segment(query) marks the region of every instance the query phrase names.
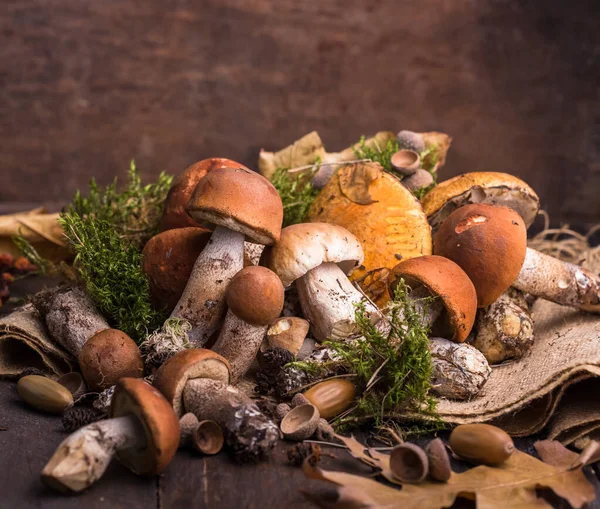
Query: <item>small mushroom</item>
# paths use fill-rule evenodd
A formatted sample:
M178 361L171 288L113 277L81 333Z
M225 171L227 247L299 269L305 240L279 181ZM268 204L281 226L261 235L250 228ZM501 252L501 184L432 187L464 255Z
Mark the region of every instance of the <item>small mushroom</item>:
M42 480L51 487L62 492L79 492L89 487L102 476L114 456L135 473L143 475L154 475L164 470L173 458L179 442L179 426L178 421L167 401L156 389L139 379L123 378L118 382L110 411L110 418L87 425L69 436L61 443L42 471Z
M213 351L202 349L187 349L173 356L157 371L153 384L169 401L178 417L187 412L192 412L200 420L213 420L223 428L226 442L239 459L263 460L279 438L279 431L276 425L264 415L250 398L234 387L229 385L230 369L227 360Z
M425 144L422 136L418 133L406 130L403 130L397 133L396 138L398 145L400 149L406 149L414 151L421 154L425 149Z
M285 416L281 422L280 428L285 438L289 440L300 441L307 439L313 435L317 429L320 419L319 410L313 404L305 404L296 407Z
M222 328L213 350L227 359L230 365L232 374L232 383L236 383L248 370L252 364L267 332L268 324L282 312L284 297L284 289L278 276L269 269L259 266L248 266L239 271L232 279L226 291L226 301L229 308Z
M75 401L82 397L87 391L86 384L81 374L77 372L70 372L63 375L55 381L67 388L72 395Z
M460 175L440 183L425 195L422 200L423 208L435 233L443 221L455 210L465 205L476 203L505 206L518 212L527 227L532 224L540 208L539 198L533 189L517 177L509 174L496 172L474 172Z
M211 171L198 182L186 209L195 220L207 222L216 226L208 243L196 261L186 286L171 316L188 320L192 325L189 335L190 342L195 346L203 346L218 328L225 312L225 291L230 281L237 272L243 268L244 244L245 238L255 243L270 245L279 239L283 217L283 206L277 191L267 179L239 165L237 168L219 168Z
M124 332L114 329L106 329L96 334L90 338L79 353L78 360L83 375L90 389L94 391L102 391L113 385L121 378L128 377L139 378L143 376L143 363L140 351L135 342Z
M405 149L401 149L392 155L390 162L395 171L402 175L407 176L414 174L420 167L420 158L419 153L413 150Z
M427 455L421 448L414 444L410 443L403 443L398 445L391 451L389 463L390 469L394 475L400 482L412 484L422 482L428 474L429 468L429 463Z
M464 342L471 331L474 323L477 309L477 299L475 287L465 272L455 262L440 256L431 255L413 258L401 262L393 268L389 280L390 294L393 295L401 278L411 290L408 296L420 308L424 323L432 327L432 334L448 337L457 343ZM434 297L434 301L424 305L423 297Z
M408 176L402 180L402 183L413 193L418 190L431 186L434 182L434 178L432 174L426 170L422 169L417 169L414 173Z
M200 225L186 213L186 207L197 184L205 175L213 170L220 168L247 168L239 163L225 158L209 158L197 162L188 167L175 178L165 200L161 225L161 231L189 227L197 227Z
M195 262L210 238L210 232L204 228L194 227L187 227L167 230L156 235L149 240L144 247L142 254L143 259L142 266L144 272L148 278L150 295L153 304L156 308L165 310L170 313L178 302L184 290L193 268Z
M490 305L511 285L524 292L564 305L577 307L590 311L600 312L600 281L597 276L581 267L538 252L527 247L525 223L517 211L504 207L482 204L471 204L462 207L451 213L441 225L435 237L434 253L447 257L461 266L471 279L477 291L479 308Z
M450 479L452 472L450 460L445 444L440 438L436 438L428 443L425 448L429 463L429 469L428 473L431 478L438 481L446 482Z
M286 288L295 281L304 315L309 319L316 340L322 341L336 335L337 330L342 338L357 331L354 320L356 304L364 301L363 295L351 284L346 275L361 263L363 258L363 251L357 238L344 228L336 225L324 223L304 223L288 226L282 230L280 239L267 254L269 266L281 279ZM366 311L376 317L378 313L375 307L367 302Z
M280 317L271 322L267 330L265 344L265 348L274 348L276 347L285 349L296 355L300 352L309 330L310 324L307 320L296 317Z

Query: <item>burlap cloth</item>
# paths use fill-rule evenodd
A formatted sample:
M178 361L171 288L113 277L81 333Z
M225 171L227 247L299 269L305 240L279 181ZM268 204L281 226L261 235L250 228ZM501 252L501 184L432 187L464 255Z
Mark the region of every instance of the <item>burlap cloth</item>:
M16 310L9 315L0 318L0 376L11 377L18 375L23 369L31 367L37 368L51 376L61 375L72 370L75 365L75 361L71 355L50 339L36 311L30 303Z

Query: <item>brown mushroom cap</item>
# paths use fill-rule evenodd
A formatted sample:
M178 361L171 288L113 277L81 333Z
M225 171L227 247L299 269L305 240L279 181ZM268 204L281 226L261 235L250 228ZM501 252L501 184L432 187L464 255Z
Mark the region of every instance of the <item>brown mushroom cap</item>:
M97 333L88 340L79 353L78 360L81 371L89 388L94 391L102 391L113 385L121 378L126 377L139 378L143 376L143 363L141 353L136 343L125 333L116 329L106 329Z
M141 379L123 378L116 385L110 408L110 418L132 415L139 419L144 429L146 440L146 446L142 448L136 447L125 449L117 452L118 459L137 474L152 475L159 473L165 469L171 461L178 447L180 437L179 422L168 402L156 389Z
M325 263L331 262L336 263L347 274L363 262L363 250L357 238L343 227L326 223L303 223L289 226L282 230L280 240L265 254L265 258L270 268L280 277L283 284L287 287L311 270Z
M208 172L218 168L242 168L247 169L245 166L232 160L224 158L209 158L197 162L190 166L175 178L166 198L163 213L161 225L161 231L177 228L190 227L199 227L198 223L188 215L185 209L196 186L200 179L205 176Z
M209 231L203 228L195 227L186 227L164 231L151 238L146 244L143 250L143 270L149 280L150 286L150 294L153 304L157 308L172 312L184 290L196 260L208 242L211 235Z
M525 223L518 213L509 208L483 204L473 204L464 206L450 214L441 225L434 239L434 253L451 259L465 271L473 283L477 292L478 307L486 307L492 303L516 280L525 258L527 244Z
M229 309L239 318L248 323L255 325L267 325L281 314L284 302L284 289L280 279L274 272L265 267L259 266L248 266L238 272L231 280L226 291L226 299Z
M197 221L219 225L244 234L249 241L265 245L271 245L279 239L283 217L283 206L278 192L268 180L259 174L244 168L220 168L212 171L199 181L186 207L187 212Z
M424 196L422 200L423 208L433 228L436 229L442 221L455 210L467 204L476 203L505 206L514 210L520 214L527 226L531 225L539 210L539 198L533 189L527 184L516 176L499 172L471 172L450 179L440 183Z
M215 352L201 348L184 350L176 354L160 367L156 373L153 384L167 399L173 407L178 418L184 414L183 401L182 395L186 382L191 379L200 378L205 378L229 384L231 373L228 361L223 357Z
M473 284L466 273L455 262L440 256L431 255L406 260L401 262L392 269L392 274L390 278L390 292L393 296L399 278L403 278L406 284L413 289L421 285L426 287L432 295L441 298L446 312L436 322L432 328L435 335L443 334L458 343L464 342L473 327L477 310L477 295Z

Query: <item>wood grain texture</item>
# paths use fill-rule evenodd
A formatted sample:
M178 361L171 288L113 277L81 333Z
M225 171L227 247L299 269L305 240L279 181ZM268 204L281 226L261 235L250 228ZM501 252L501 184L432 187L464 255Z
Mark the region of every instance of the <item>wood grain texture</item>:
M536 189L554 220L584 227L600 218L600 202L594 198L600 186L600 103L597 83L600 51L592 0L531 2L451 0L324 0L316 3L287 0L169 0L84 2L31 0L7 0L0 9L0 201L65 201L94 175L102 184L125 172L130 158L135 158L148 179L164 169L179 171L197 159L212 156L232 157L254 168L259 148L278 149L316 128L329 150L339 150L364 135L383 129L441 130L455 138L442 178L473 170L507 171L523 177Z

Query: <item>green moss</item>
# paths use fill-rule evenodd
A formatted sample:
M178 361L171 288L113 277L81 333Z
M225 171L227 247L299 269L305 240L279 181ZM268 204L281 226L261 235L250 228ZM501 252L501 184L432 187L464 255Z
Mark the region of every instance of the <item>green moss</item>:
M319 193L319 190L314 188L310 182L310 179L300 178L294 174L288 173L288 168L278 168L271 179L272 183L280 195L283 204L284 214L283 227L304 222L311 206Z
M394 153L396 153L399 149L399 145L395 138L388 140L384 147L374 146L376 147L371 147L366 144L365 136L362 136L354 150L357 159L370 159L371 161L379 163L383 168L392 173L401 177L394 170L391 165L391 159Z

